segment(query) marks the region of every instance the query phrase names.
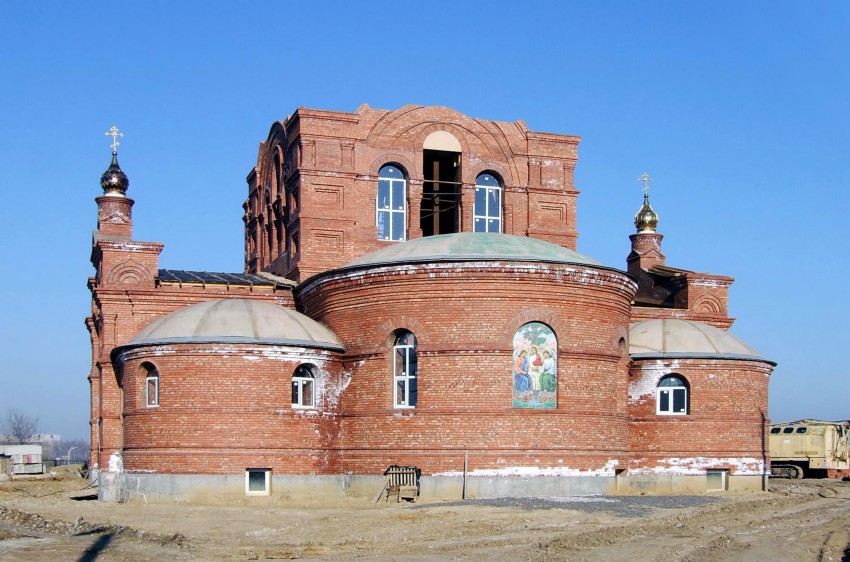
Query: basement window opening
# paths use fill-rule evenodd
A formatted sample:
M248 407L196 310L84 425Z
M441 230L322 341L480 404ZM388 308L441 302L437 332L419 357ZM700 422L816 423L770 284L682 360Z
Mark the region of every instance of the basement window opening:
M245 470L245 494L248 496L266 496L270 495L271 487L271 469L264 469L250 468Z
M706 485L706 491L723 491L727 490L728 476L728 470L724 469L709 469L706 473L707 480Z

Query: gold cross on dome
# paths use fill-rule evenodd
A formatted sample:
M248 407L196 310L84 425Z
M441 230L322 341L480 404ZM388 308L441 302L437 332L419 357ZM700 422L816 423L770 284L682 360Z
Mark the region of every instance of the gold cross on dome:
M117 147L121 144L117 141L117 137L121 137L125 136L113 125L110 130L105 133L105 136L113 136L113 141L111 146L113 153L117 153Z
M640 182L641 180L644 184L643 190L646 195L648 195L649 187L649 183L654 180L652 180L646 172L645 171L639 179Z

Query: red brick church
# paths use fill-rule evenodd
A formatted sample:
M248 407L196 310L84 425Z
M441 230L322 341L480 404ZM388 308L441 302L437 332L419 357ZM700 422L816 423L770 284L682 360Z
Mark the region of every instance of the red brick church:
M287 496L319 492L369 496L379 489L389 466L415 467L420 496L428 498L763 490L768 462L765 444L768 379L775 364L729 333L728 292L733 278L668 267L647 192L638 211L625 271L576 252L578 192L573 184L579 137L530 131L525 124L474 119L444 107L406 106L392 112L362 106L352 113L299 108L284 121L274 123L246 180L244 273L225 273L159 269L160 243L133 240L129 180L119 166L114 141L112 163L102 177L92 249L92 312L86 323L91 335L91 463L101 478L101 498L115 501L143 492L149 498L203 499L208 496Z

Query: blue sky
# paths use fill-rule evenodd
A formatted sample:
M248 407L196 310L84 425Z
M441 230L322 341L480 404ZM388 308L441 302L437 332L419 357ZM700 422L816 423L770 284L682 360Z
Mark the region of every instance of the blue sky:
M770 384L770 415L776 422L802 418L850 419L850 378L843 350L848 341L847 262L850 246L845 228L850 208L850 6L845 2L501 2L86 2L0 2L0 204L3 384L0 388L0 416L11 406L40 417L42 430L70 437L87 437L90 346L83 320L91 306L85 280L94 273L88 260L101 172L110 164L109 139L102 134L114 124L126 133L119 150L121 166L131 179L135 239L164 242L160 267L239 272L243 264L241 205L246 196L245 178L270 127L300 106L353 112L361 103L387 110L411 104L448 106L474 117L510 121L521 119L533 130L582 136L578 168L580 252L624 269L633 217L641 202L640 174L646 170L654 179L651 195L669 265L736 277L730 293L733 332L778 364Z

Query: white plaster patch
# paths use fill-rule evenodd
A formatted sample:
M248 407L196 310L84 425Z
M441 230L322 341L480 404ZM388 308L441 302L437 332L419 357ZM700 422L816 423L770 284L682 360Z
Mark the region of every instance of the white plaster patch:
M119 247L123 250L131 252L149 251L151 245L146 245L128 242L116 244L116 247Z
M725 281L710 279L700 279L696 278L690 283L694 286L713 287L729 287L729 282Z
M735 475L763 475L765 467L763 460L756 458L739 457L723 458L691 457L693 458L672 458L662 459L657 462L661 465L649 468L642 468L628 469L631 474L681 475L704 475L707 469L723 469L732 468Z
M605 466L599 469L584 470L572 469L568 467L555 467L545 468L529 466L524 466L508 467L496 469L480 469L467 472L467 476L486 477L518 476L525 477L558 476L615 476L614 468L620 464L618 460L614 459L608 461ZM446 472L434 474L434 476L463 476L463 471L448 471Z
M110 455L108 463L107 472L123 472L123 460L120 453L116 451Z
M641 373L639 379L629 383L629 403L635 403L645 396L654 396L659 380L664 376L680 369L680 365L678 360L667 361L661 360L657 360L654 362L644 362L641 366Z
M350 371L343 371L341 374L341 379L338 384L333 384L324 377L318 383L318 390L324 398L328 410L334 411L338 409L339 401L342 394L351 382L352 376Z

